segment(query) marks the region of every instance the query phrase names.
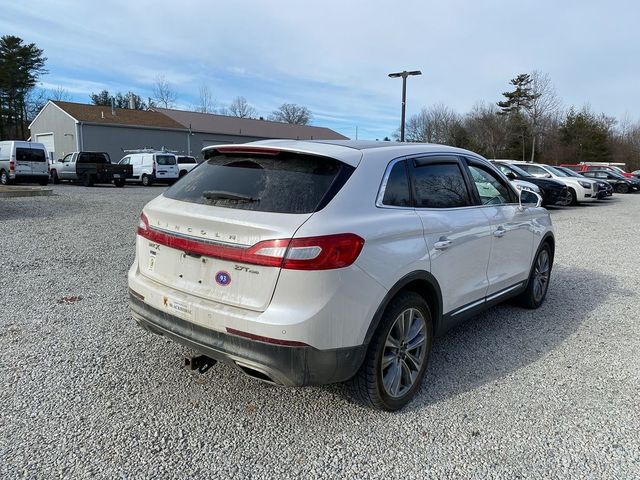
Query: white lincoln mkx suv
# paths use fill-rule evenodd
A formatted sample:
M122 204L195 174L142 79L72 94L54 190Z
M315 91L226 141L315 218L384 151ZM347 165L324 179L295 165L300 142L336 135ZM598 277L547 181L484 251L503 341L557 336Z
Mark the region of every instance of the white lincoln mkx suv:
M515 190L507 178L485 159L469 151L438 145L379 142L277 140L204 148L205 162L143 208L137 233L136 257L128 275L132 316L142 327L195 349L213 364L215 360L227 362L253 377L280 385L306 385L350 381L354 394L364 403L386 410L398 410L414 396L425 373L434 337L487 307L514 297L527 308L537 308L545 300L556 246L550 217L535 193Z

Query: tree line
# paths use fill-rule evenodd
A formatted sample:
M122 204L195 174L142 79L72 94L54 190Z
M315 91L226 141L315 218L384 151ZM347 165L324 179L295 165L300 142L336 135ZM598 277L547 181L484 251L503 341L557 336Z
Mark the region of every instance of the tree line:
M291 103L284 103L265 117L259 115L256 109L242 96L237 96L227 105L222 105L217 102L207 85L202 85L199 89L199 102L191 106L191 110L202 113L207 113L253 119L268 120L285 123L301 125L309 125L312 119L312 113L307 107ZM123 93L119 92L112 95L107 89L97 93L91 93L90 99L93 104L107 106L111 105L112 99L116 108L133 108L143 110L150 108L173 108L177 105L178 92L173 88L164 75L158 75L155 80L152 91L153 96L148 98L146 102L138 95L132 92Z
M489 158L500 158L542 162L553 164L592 161L626 163L630 169L640 169L640 122L633 122L626 118L620 121L603 113L596 113L588 105L578 108L572 106L565 108L557 95L549 74L538 71L519 74L510 81L510 89L502 93L502 98L493 103L479 102L468 113L460 114L444 104L438 104L422 108L420 112L409 117L405 129L405 140L412 142L440 143L473 150Z

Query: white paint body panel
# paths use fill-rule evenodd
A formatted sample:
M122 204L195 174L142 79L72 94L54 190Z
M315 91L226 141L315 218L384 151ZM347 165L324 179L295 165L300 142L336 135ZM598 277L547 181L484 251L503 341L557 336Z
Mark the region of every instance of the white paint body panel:
M478 156L462 150L438 145L408 144L359 149L332 144L284 141L257 142L250 144L329 156L356 167L348 181L325 208L313 214L297 215L241 210L182 202L159 196L143 209L151 225L172 232L239 245L253 245L261 240L347 233L354 233L366 240L363 249L353 266L333 270L303 271L249 265L258 275L235 271L233 263L211 259L209 267L183 256L183 252L163 247L169 253L149 271L149 242L138 236L136 259L129 272L129 284L150 306L223 333L227 327L270 338L303 342L319 349L329 349L361 345L376 311L389 291L403 277L417 271L430 272L442 288L443 314L478 301L512 283L525 281L528 277L533 256L543 236L552 229L548 212L542 208L528 208L521 212L516 205L466 207L453 209L380 208L376 202L385 171L392 160L408 155L426 153L440 153ZM212 276L219 269L231 270L237 288L211 286ZM452 240L451 248L436 251L435 244L443 235ZM492 234L501 225L508 233L499 239ZM176 311L171 302L187 305L187 313Z

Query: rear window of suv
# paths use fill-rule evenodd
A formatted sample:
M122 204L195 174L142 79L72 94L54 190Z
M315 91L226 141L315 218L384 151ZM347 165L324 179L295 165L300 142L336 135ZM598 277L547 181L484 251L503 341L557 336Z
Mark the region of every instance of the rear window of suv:
M179 182L165 192L166 197L183 201L236 209L295 214L311 213L320 210L331 200L349 178L354 168L332 158L288 152L280 152L275 155L241 154L216 155L206 160Z

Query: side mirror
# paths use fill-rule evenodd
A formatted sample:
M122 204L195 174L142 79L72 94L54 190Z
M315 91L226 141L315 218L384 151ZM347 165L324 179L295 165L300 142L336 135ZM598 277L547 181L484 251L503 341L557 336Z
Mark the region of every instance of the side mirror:
M543 176L546 178L552 178L552 175L549 173L547 173Z
M522 211L533 206L534 204L536 208L541 206L543 201L542 197L538 194L529 190L523 189L518 190L519 210Z
M506 177L510 180L515 180L517 178L515 174L512 172L510 171L506 173Z

